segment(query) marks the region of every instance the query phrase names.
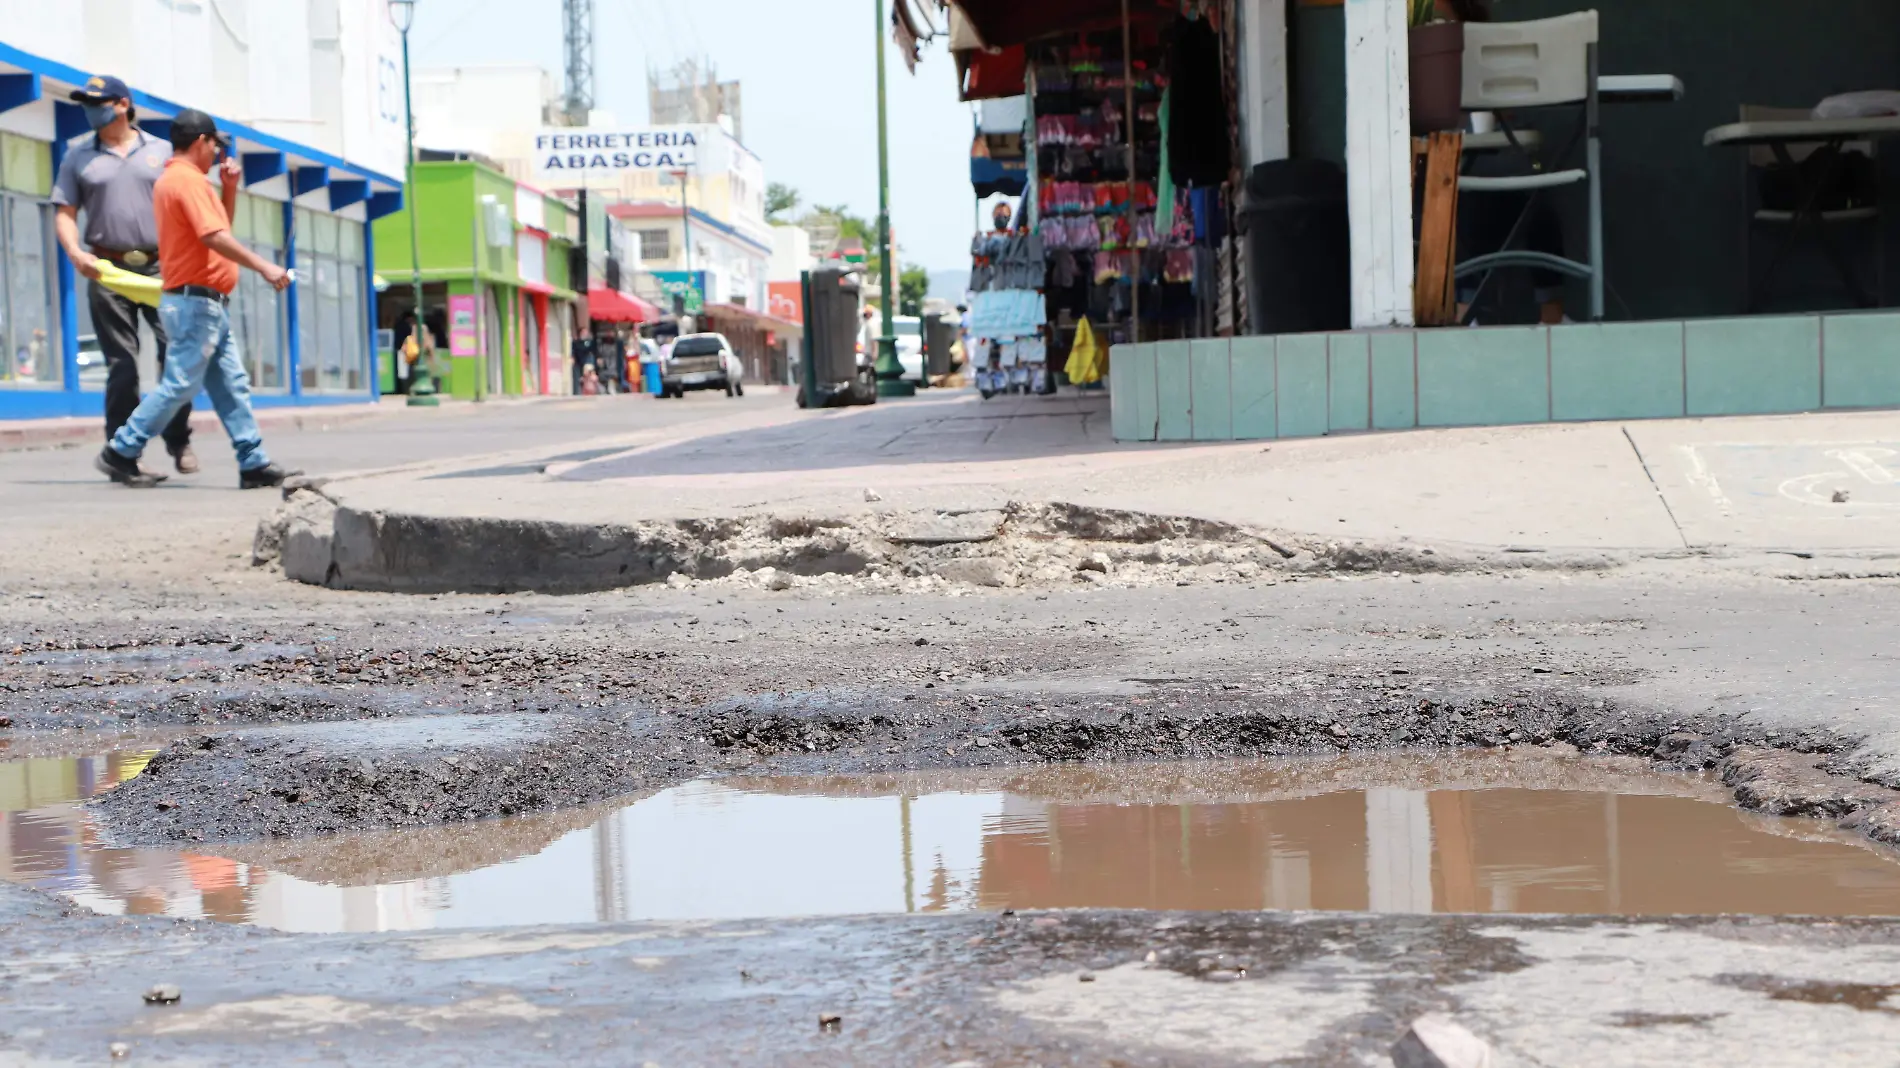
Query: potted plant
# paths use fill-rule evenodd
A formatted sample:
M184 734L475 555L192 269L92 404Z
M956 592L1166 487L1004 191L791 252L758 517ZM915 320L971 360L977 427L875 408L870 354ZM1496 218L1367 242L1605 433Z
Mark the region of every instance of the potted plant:
M1464 22L1441 15L1439 0L1408 0L1411 118L1413 134L1421 135L1437 131L1462 128L1465 122L1462 107L1464 32Z

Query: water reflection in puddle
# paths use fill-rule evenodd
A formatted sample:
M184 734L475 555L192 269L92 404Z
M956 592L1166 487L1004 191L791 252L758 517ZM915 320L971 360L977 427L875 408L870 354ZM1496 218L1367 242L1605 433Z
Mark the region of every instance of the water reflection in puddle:
M97 911L205 918L302 931L419 929L603 921L1096 906L1174 909L1306 909L1429 912L1900 915L1900 860L1819 822L1768 819L1734 811L1714 784L1593 762L1452 757L1039 769L871 778L747 779L689 783L630 803L424 830L169 850L102 846L79 802L137 773L150 753L0 762L0 877L54 891Z

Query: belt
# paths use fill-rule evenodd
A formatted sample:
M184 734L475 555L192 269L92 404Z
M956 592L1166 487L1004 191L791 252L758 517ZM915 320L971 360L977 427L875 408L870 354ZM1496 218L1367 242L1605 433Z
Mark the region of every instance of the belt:
M158 255L156 250L135 249L129 250L119 250L94 247L90 251L97 257L131 268L144 268L157 263Z
M165 294L171 295L212 299L222 304L228 303L229 295L210 287L198 285L185 285L164 290Z

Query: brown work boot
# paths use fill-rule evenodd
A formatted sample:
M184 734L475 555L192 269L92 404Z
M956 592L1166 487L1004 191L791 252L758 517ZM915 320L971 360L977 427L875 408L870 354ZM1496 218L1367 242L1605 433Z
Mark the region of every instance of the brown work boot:
M176 450L169 450L178 473L184 475L194 474L200 472L200 463L190 445L188 444Z

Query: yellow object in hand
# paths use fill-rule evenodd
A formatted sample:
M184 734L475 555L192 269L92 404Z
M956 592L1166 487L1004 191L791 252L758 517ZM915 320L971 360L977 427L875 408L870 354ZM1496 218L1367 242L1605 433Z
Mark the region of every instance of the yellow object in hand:
M108 260L98 259L96 263L100 273L99 282L111 290L140 304L155 307L159 306L162 287L160 278L131 272Z

